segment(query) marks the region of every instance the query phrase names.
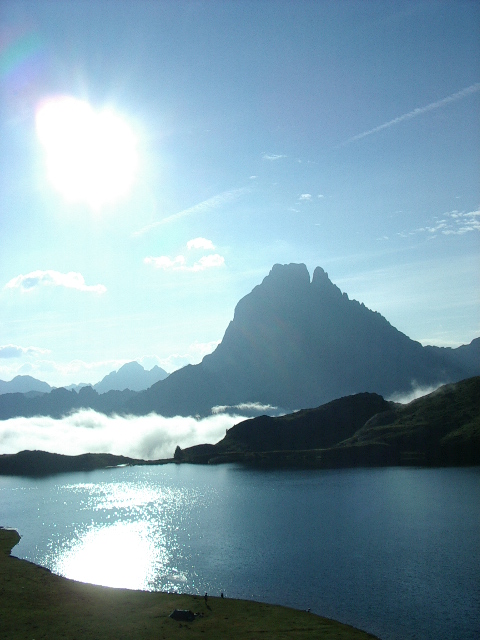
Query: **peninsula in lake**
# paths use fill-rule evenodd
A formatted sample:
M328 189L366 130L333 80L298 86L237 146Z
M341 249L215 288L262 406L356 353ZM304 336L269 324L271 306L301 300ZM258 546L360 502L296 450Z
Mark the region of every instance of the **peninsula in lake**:
M455 349L421 345L395 328L381 315L349 297L330 281L326 272L317 266L311 279L305 264L276 264L262 282L237 303L234 315L221 342L212 354L205 356L200 364L186 366L165 377L162 371L155 372L164 377L142 391L131 382L127 389L127 371L108 376L94 387L86 386L79 389L55 389L45 394L3 393L0 397L0 419L24 416L46 415L60 417L83 407L108 414L141 415L156 413L166 416L207 416L216 411L259 406L286 413L303 408L312 408L346 396L366 392L388 397L412 391L413 386L432 387L480 375L480 338Z

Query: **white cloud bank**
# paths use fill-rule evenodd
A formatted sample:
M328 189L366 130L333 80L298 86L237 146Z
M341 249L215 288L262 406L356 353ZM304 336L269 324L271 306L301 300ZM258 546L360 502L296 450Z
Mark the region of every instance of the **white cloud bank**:
M183 448L204 443L215 443L224 437L226 430L245 418L243 416L219 414L200 420L190 417L165 418L155 414L141 417L133 416L124 417L103 415L92 410L82 410L60 420L48 417L18 418L0 421L0 449L2 453L16 453L23 450L40 450L69 455L79 455L85 453L109 453L150 460L173 457L176 446Z
M19 289L23 292L29 291L37 287L44 286L60 286L85 292L92 292L102 294L106 292L106 287L100 284L94 285L87 285L82 274L75 272L62 273L54 270L37 270L24 275L22 274L13 278L5 285L4 289Z

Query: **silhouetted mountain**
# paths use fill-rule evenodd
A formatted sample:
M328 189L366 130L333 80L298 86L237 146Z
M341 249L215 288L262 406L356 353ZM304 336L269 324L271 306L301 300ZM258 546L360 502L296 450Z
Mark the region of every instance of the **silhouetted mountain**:
M363 393L339 399L317 408L279 417L263 416L241 422L228 430L226 436L215 445L199 445L182 450L177 446L175 457L176 462L203 463L218 463L234 461L257 465L278 466L304 466L322 468L363 465L480 465L480 376L440 387L434 392L404 405L386 401L376 394Z
M45 393L51 392L52 388L49 384L28 375L18 375L9 382L0 380L0 394L13 393L27 393L32 391L36 392Z
M129 389L133 391L139 391L144 390L161 380L165 379L169 374L158 366L154 366L151 370L147 371L137 361L124 364L118 371L111 372L99 382L92 386L97 392L102 394L112 390L120 390Z
M424 347L396 329L380 314L349 298L336 287L320 267L315 268L312 281L304 264L276 265L266 278L239 302L222 341L213 353L205 357L200 364L184 367L129 401L126 406L130 413L145 414L154 411L166 416L208 414L215 405L234 405L244 402L256 402L282 407L286 410L314 407L339 397L364 392L378 393L386 398L395 393L411 391L414 385L437 385L480 373L480 360L474 361L480 340L454 350Z

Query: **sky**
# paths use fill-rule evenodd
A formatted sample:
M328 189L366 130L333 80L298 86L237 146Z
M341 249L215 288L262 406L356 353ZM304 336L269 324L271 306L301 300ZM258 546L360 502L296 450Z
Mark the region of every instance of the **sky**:
M0 14L0 380L28 374L56 386L97 381L126 362L137 360L148 369L157 364L170 372L211 352L222 338L239 299L261 282L275 263L305 263L310 271L320 265L341 290L386 317L392 325L420 343L454 347L480 336L480 118L480 4L473 1L218 1L43 1L2 0Z

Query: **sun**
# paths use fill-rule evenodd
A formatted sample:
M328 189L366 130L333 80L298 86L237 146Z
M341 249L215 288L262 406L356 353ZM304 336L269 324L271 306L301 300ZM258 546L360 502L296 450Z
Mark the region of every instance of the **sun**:
M53 187L61 193L67 201L74 203L85 203L95 210L99 210L105 205L113 203L127 195L135 180L139 163L137 139L132 129L122 117L109 108L97 111L88 102L69 96L59 96L42 101L36 110L36 129L39 141L44 148L47 176Z

